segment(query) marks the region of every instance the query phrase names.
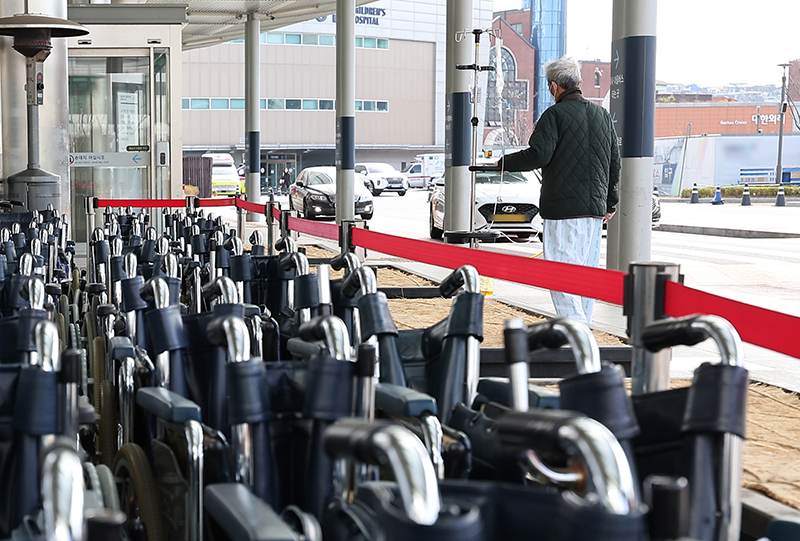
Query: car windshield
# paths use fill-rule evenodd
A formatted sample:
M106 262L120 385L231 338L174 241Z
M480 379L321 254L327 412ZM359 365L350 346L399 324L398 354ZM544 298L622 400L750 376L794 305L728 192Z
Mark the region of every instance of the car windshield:
M212 165L212 175L231 174L237 175L236 170L232 164L218 164L216 165Z
M478 172L476 176L476 184L500 184L501 182L506 183L527 183L528 179L520 172L506 172L501 175L495 172Z
M324 173L310 173L308 180L308 185L312 185L333 184L334 182L332 178L328 174Z
M388 164L378 163L376 164L371 164L367 166L369 173L392 173L396 170Z

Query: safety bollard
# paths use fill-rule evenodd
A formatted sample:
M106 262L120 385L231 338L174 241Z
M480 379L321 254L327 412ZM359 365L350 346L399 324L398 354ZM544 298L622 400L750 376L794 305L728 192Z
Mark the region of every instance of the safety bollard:
M750 206L751 204L751 198L750 194L749 187L746 183L743 188L743 192L741 206Z
M724 204L724 200L722 198L721 189L722 188L718 186L717 185L715 194L711 202L712 205L720 205Z
M690 203L694 204L695 203L699 203L699 192L697 187L697 183L693 184L692 192L691 196Z
M785 206L785 192L784 188L782 184L779 184L778 188L777 197L776 201L775 206L781 207Z
M631 372L632 394L644 394L668 390L670 385L669 368L671 357L671 348L666 348L655 354L646 349L642 337L642 331L655 320L663 318L663 288L666 280L678 281L680 266L672 263L654 262L630 263L628 274L625 279L625 294L623 312L627 317L627 331L633 350Z

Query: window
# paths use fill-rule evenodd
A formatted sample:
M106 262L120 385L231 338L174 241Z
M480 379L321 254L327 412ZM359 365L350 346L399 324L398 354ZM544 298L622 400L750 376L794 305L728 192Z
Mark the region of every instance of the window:
M230 99L230 109L245 109L245 99Z
M268 33L267 36L267 43L270 44L283 44L284 42L284 34L280 33Z
M364 38L363 41L363 47L366 48L376 48L376 38Z
M319 36L314 34L303 34L302 39L303 44L306 45L318 45L318 40Z
M298 99L286 99L285 102L285 106L287 110L300 110L302 105L302 100Z
M263 110L267 109L267 100L265 99L260 99L260 109Z
M356 100L355 103L355 111L361 111L363 110L362 105L362 101L360 100Z
M600 77L601 73L599 71L595 71L594 76L594 86L596 87L600 87Z
M376 110L382 112L388 112L388 102L386 101L377 101L376 104Z
M259 43L262 44L266 44L267 42L267 34L265 33L261 33L259 39Z
M228 109L229 107L228 99L214 98L210 100L210 105L211 109Z
M517 24L512 24L510 25L513 30L519 34L522 35L523 28L521 27L523 26L522 23L515 23Z
M361 37L356 37L355 40L356 42L355 47L363 47L363 38Z
M191 109L209 109L209 99L201 99L195 98L191 100Z
M335 107L335 101L333 100L319 100L319 109L322 110L333 110Z
M322 35L320 36L319 37L319 45L324 46L335 46L335 36L331 35Z
M389 47L389 40L387 39L378 39L377 42L377 48L380 49L388 49Z
M231 43L245 43L244 37L239 39L235 39L230 42Z
M183 100L182 98L182 109L190 109L190 99L188 99L184 98Z
M363 110L366 111L376 111L375 107L376 107L375 101L371 100L366 100L364 101L363 102Z
M267 101L268 103L267 108L271 110L280 110L284 109L284 100L282 99L268 99Z
M306 99L302 100L302 109L305 110L317 110L318 108L318 100L312 99Z
M301 34L285 34L285 43L288 44L300 45L302 42L302 38Z

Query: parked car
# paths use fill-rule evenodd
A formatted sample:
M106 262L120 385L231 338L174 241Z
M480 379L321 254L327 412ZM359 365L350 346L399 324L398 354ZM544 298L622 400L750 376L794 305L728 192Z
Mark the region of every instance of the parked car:
M541 233L542 229L542 220L539 214L540 184L539 172L528 172L480 172L476 173L474 226L475 230L490 229L522 240ZM444 176L434 179L434 187L430 199L430 238L441 239L444 229L445 185Z
M212 176L211 180L212 196L233 196L245 193L245 182L238 174L232 155L225 153L207 153L202 156L212 158Z
M335 217L336 177L336 168L332 166L323 166L321 167L309 167L300 172L290 190L289 200L290 208L297 210L307 219L330 217ZM371 219L374 211L372 196L357 173L354 180L355 214L366 220Z
M359 163L355 165L355 172L360 173L366 176L369 190L374 196L378 196L385 191L396 191L400 196L404 196L409 187L407 177L388 163Z

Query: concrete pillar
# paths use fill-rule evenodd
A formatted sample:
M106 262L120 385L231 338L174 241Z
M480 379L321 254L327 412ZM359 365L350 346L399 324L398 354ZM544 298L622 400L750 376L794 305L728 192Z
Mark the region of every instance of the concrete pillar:
M67 40L63 38L52 38L52 51L44 64L44 78L45 86L43 104L38 107L39 119L39 143L42 150L39 159L41 168L60 177L61 189L61 200L58 210L70 216L69 134ZM26 74L26 59L12 48L13 37L0 37L0 103L2 107L2 134L0 178L5 179L10 175L26 170L28 163L27 136L27 103L25 90ZM67 0L40 0L30 5L30 11L67 20ZM0 17L8 17L24 12L24 0L2 0L0 4ZM3 189L8 190L4 183Z
M245 28L245 124L247 147L246 191L248 201L259 203L261 199L261 187L260 132L260 94L259 90L260 78L260 22L253 13L249 13ZM263 220L263 216L253 212L248 212L246 221L257 222Z
M468 231L473 228L470 222L471 188L471 175L468 169L471 162L471 141L470 141L472 109L470 101L470 70L456 70L456 65L473 64L474 39L471 34L463 35L463 32L473 30L473 0L447 0L446 47L445 156L446 164L445 183L445 210L444 225L445 231ZM462 31L460 41L456 42L456 35Z
M622 161L620 185L620 201L615 219L618 223L609 228L609 255L617 254L616 260L608 263L609 268L627 270L629 264L636 261L649 261L651 249L651 213L652 167L654 153L656 0L614 0L613 11L610 112L615 123Z
M336 223L340 224L344 221L352 221L354 217L355 122L355 0L336 0L336 26L337 30L336 53L336 145L335 164L337 169L336 188L336 204L335 213Z

